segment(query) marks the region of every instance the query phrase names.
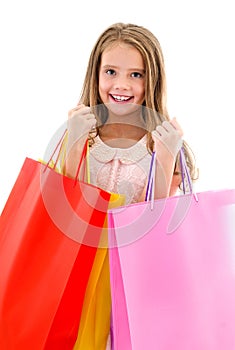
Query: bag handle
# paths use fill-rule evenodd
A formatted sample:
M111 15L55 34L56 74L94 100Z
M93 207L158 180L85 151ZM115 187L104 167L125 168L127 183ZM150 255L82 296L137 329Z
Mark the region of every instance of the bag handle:
M63 145L63 141L66 134L66 131L68 130L65 130L62 135L60 139L56 145L55 148L46 164L45 165L45 169L47 169L49 167L55 169L58 162L61 151ZM56 159L54 163L53 161L53 158L55 154L58 149L59 147L59 151ZM53 164L53 166L50 165Z
M147 186L145 198L145 202L146 201L154 200L154 189L156 169L156 153L157 152L153 151L151 159L149 174Z
M56 166L57 165L63 149L65 145L67 133L67 129L65 129L61 137L56 145L54 150L51 155L50 158L46 164L45 167L44 171L53 163L53 165L51 168L55 170ZM89 143L88 139L87 139L83 148L82 152L77 168L74 180L74 183L75 185L78 180L78 176L81 168L82 162L86 157L89 150ZM87 167L86 165L87 171L88 183L90 183L89 161L87 156ZM54 162L53 162L53 158L56 153L57 152L58 152L56 158Z
M189 188L189 192L192 194L193 193L193 189L192 182L189 171L185 157L184 151L183 147L181 147L180 152L180 159L181 175L183 187L183 193L186 194L186 181L187 183Z
M196 193L193 193L193 186L186 160L183 147L181 147L180 152L180 162L181 174L183 189L183 194L185 195L187 191L186 190L186 183L188 184L189 192L190 194L194 194L195 200L198 201L198 199ZM157 152L153 151L151 160L149 173L147 187L145 198L145 201L151 201L151 209L153 209L154 197L154 187L155 183L156 167L156 153Z

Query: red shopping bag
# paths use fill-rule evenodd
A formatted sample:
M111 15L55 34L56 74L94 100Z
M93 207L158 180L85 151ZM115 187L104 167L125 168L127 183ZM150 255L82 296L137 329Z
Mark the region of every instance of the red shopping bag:
M235 350L235 236L235 189L227 190L202 192L197 194L187 194L157 201L133 204L109 210L109 246L110 270L112 305L112 321L113 349L138 350L146 349L161 350L222 350Z
M81 312L86 288L99 242L109 202L110 194L87 183L75 181L32 159L26 158L0 218L0 350L13 350L72 349L77 337Z

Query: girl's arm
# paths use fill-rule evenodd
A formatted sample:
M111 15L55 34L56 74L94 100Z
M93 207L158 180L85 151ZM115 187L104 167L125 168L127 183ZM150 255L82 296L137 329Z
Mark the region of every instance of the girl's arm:
M181 173L179 171L179 174L174 174L172 178L172 182L170 188L169 196L172 196L176 195L180 185L182 181Z
M66 175L73 178L76 176L78 165L81 158L82 152L89 133L92 128L96 126L96 120L95 116L91 112L90 108L80 103L79 105L70 111L69 110L68 129L68 141L64 167L63 172Z
M177 155L182 145L182 138L183 134L182 130L176 120L174 118L171 122L165 121L162 125L157 127L152 133L154 141L156 153L156 165L155 188L155 199L165 198L176 193L177 188L180 183L180 176L174 175L173 177L176 160Z

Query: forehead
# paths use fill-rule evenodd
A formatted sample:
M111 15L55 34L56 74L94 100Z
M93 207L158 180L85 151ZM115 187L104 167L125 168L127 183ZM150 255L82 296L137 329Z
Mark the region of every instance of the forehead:
M119 43L114 43L108 46L103 52L101 56L101 64L115 64L113 65L125 64L125 66L132 63L139 64L140 68L144 68L144 61L141 54L140 53L134 46L127 44L123 42L117 42Z

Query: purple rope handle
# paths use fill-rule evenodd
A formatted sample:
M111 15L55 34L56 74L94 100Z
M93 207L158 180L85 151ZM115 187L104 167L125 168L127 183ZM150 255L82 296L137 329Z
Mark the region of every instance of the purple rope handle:
M189 171L186 161L183 147L181 147L180 152L180 161L181 173L183 188L183 193L186 194L186 189L185 180L187 181L191 195L193 193L193 189L192 182ZM146 201L153 197L152 191L153 185L153 180L155 176L153 173L155 157L156 157L156 152L154 152L153 151L151 160L149 173L147 187L146 191L145 200ZM196 196L195 194L195 199L197 200Z
M151 194L152 188L152 183L151 179L153 178L153 173L152 175L153 170L153 166L155 159L156 152L154 151L152 154L151 160L149 173L147 186L145 198L145 201L149 201L148 200Z
M180 150L180 160L181 172L183 187L183 191L184 195L186 193L185 182L185 174L187 178L187 182L189 186L190 193L192 194L193 190L192 185L192 181L189 172L185 157L184 152L183 146Z

